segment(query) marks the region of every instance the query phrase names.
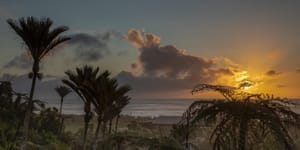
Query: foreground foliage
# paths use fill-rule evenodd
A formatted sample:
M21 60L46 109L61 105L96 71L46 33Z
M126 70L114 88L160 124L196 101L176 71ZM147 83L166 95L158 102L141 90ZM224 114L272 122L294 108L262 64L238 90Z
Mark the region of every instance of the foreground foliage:
M232 149L246 150L247 149L259 149L267 145L279 149L284 149L289 150L296 149L293 138L291 136L290 130L294 128L298 130L300 129L300 115L290 110L290 106L296 105L285 99L275 98L272 96L264 94L252 94L244 92L237 88L222 86L217 86L204 84L200 84L193 89L192 93L208 90L213 90L221 93L225 98L225 100L199 101L194 102L188 109L184 115L181 124L185 126L188 130L185 135L187 140L192 129L195 129L201 122L211 122L215 124L214 129L211 134L210 139L213 145L213 149L217 150Z

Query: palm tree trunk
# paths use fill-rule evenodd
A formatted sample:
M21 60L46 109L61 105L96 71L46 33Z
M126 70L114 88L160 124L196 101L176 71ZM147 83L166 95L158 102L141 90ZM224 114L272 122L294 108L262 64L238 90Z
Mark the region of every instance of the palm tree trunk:
M121 146L121 143L117 143L117 150L120 150Z
M89 114L90 116L89 112L86 112L84 119L85 118L84 128L83 143L83 150L86 150L86 141L88 128L90 119L89 118Z
M39 69L38 62L34 62L32 70L33 74L32 82L28 104L25 114L24 121L23 137L23 141L20 147L20 150L26 150L26 144L28 139L28 135L30 122L31 115L33 108L32 104L34 92L35 88L36 80Z
M60 108L59 114L60 114L61 123L60 130L60 135L62 133L63 123L62 110L63 101L63 97L61 97Z
M115 132L117 132L118 127L118 123L120 116L121 115L117 115L115 125Z
M241 150L246 150L246 144L247 130L248 130L247 125L248 127L247 123L248 124L246 120L242 119L240 125L239 134L239 138L238 149Z
M61 118L62 116L62 109L63 101L63 97L61 97L60 107L60 111L59 112Z
M109 120L109 129L108 134L110 135L111 134L112 124L113 119Z
M190 124L189 126L190 120L190 112L188 112L186 118L186 135L185 140L186 144L185 142L185 148L188 150L189 150L189 136L190 130L189 132L190 129L189 128Z
M104 121L103 124L102 129L102 133L103 139L105 139L106 131L106 124L107 126L106 121Z
M94 141L93 150L96 150L97 149L98 137L100 129L101 123L101 119L99 118L98 117L97 126L95 133Z

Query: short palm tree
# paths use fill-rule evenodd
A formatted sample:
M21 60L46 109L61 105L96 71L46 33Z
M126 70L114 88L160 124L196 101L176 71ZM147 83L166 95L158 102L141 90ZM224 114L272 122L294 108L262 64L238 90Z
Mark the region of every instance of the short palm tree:
M60 36L60 34L68 30L68 27L62 26L51 29L53 22L51 19L47 18L38 19L34 17L28 17L26 18L21 18L17 21L10 19L7 20L7 22L10 26L16 33L16 34L20 36L27 48L33 60L32 73L30 73L30 77L32 77L32 83L30 92L29 97L29 103L28 108L25 114L24 125L24 144L22 144L21 149L25 149L27 138L29 127L30 120L30 116L32 111L32 103L35 87L36 79L41 78L41 74L39 72L39 64L42 59L52 50L58 45L71 39L67 37Z
M60 100L60 106L59 113L61 117L62 115L62 107L64 99L64 97L70 93L71 93L71 89L65 86L59 86L55 88L56 93L57 92L61 99Z
M251 149L258 149L258 145L265 143L260 142L266 139L273 141L279 149L283 149L290 150L295 149L293 141L289 132L288 131L288 127L294 127L298 129L300 128L300 115L290 110L290 105L293 105L289 101L271 96L262 94L252 94L241 91L239 89L230 87L209 85L205 84L200 84L194 88L193 93L205 90L212 90L220 92L221 94L225 96L225 100L199 101L194 102L188 109L184 116L186 119L189 115L191 126L197 126L197 123L202 120L213 120L217 122L214 130L211 135L210 140L213 141L213 150L234 149L242 150Z
M61 130L62 132L63 124L63 120L64 120L62 116L62 109L64 98L64 97L70 93L71 93L71 89L65 86L59 86L55 88L56 93L57 92L61 99L60 100L60 106L59 113L61 121Z
M76 72L70 71L66 71L65 74L67 75L68 79L62 79L63 83L70 87L81 99L84 103L84 113L85 111L84 122L85 120L84 127L83 145L83 149L86 149L86 140L89 123L92 118L93 112L92 114L91 107L91 103L93 98L91 96L86 87L87 87L93 84L96 80L98 76L99 68L93 68L95 67L85 65L84 67L80 68L76 68Z

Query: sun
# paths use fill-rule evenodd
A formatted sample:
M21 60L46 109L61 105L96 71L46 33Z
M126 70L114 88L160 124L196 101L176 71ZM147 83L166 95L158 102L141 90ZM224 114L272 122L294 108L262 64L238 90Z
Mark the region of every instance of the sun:
M242 71L240 72L236 74L235 73L234 79L235 83L235 87L236 87L241 90L246 90L248 91L257 85L255 81L251 80L251 78L248 72L246 71Z
M245 90L247 90L251 88L253 86L247 86L242 88Z

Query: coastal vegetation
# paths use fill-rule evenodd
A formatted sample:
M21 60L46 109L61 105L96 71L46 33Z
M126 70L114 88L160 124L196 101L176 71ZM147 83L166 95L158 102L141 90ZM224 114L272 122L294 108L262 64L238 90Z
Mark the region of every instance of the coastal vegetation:
M185 136L186 136L185 142L188 149L189 145L189 134L195 130L199 124L204 122L213 125L213 130L209 138L212 144L212 149L216 150L229 149L247 150L248 149L284 149L288 150L292 149L296 149L294 140L291 135L295 129L297 132L300 128L300 115L289 109L297 104L295 104L286 99L283 99L266 94L253 94L242 91L238 88L233 87L203 84L199 84L191 91L194 93L209 90L217 91L224 96L224 99L218 100L194 101L184 114L181 124L186 128Z
M62 85L55 88L57 95L57 100L60 104L58 108L48 106L43 100L34 99L34 95L36 80L42 78L39 67L41 60L45 57L57 46L71 39L60 35L69 29L64 26L51 28L53 23L51 19L47 18L38 19L33 17L26 17L17 21L10 19L6 21L9 25L23 41L33 61L32 70L28 76L32 81L29 93L19 93L13 89L10 81L0 81L0 150L14 150L19 149L28 150L116 150L137 149L160 150L181 150L202 149L225 150L243 150L262 149L295 150L299 147L299 143L300 115L294 112L290 108L296 105L287 99L278 98L271 95L247 93L240 87L200 84L193 89L192 94L208 90L219 92L225 98L213 100L202 100L196 101L190 105L177 124L157 125L131 117L121 115L122 111L130 102L129 92L133 89L128 85L120 85L110 72L91 65L86 65L78 67L73 70L67 70L62 80ZM69 116L63 113L64 98L72 92L77 95L83 103L84 116ZM83 125L78 129L69 131L67 126L74 123L73 118L80 118L75 124ZM128 117L130 121L123 118Z

